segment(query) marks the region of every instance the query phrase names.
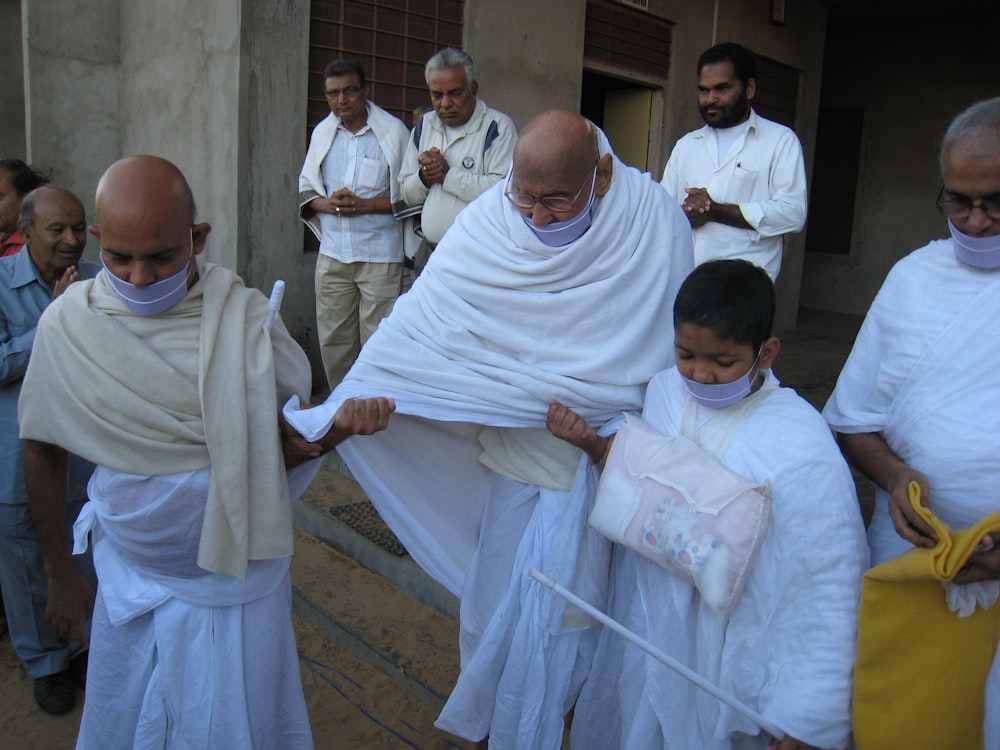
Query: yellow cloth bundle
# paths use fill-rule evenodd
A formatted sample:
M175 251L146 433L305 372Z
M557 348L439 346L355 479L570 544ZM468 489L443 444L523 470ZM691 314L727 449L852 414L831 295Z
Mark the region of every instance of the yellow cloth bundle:
M910 503L935 530L939 541L935 548L915 548L868 571L864 578L859 628L858 654L854 672L853 711L854 735L858 750L896 750L900 748L983 748L984 688L1000 635L1000 603L962 618L949 609L942 581L949 581L962 569L986 533L1000 532L1000 512L990 515L968 529L953 532L920 503L920 487L914 482L909 485Z

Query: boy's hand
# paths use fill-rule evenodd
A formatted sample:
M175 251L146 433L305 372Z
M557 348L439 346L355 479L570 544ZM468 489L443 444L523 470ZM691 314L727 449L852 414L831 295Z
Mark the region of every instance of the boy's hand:
M587 453L592 464L603 462L610 443L610 439L598 436L595 430L579 415L553 398L549 403L546 424L547 429L556 437L566 441Z

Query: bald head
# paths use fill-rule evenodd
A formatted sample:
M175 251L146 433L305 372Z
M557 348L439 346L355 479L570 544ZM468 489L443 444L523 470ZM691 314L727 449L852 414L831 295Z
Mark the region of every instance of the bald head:
M125 157L110 166L99 180L95 201L98 225L90 230L101 240L102 256L110 271L120 278L138 286L154 283L188 265L192 271L190 284L196 276L194 257L202 251L210 227L207 223L194 224L195 208L192 193L186 179L176 165L162 158L148 155Z
M526 124L519 137L514 150L510 192L536 199L533 207L517 209L537 226L543 226L553 222L566 220L579 213L589 205L592 183L593 194L599 197L607 193L611 180L613 161L610 153L599 159L596 129L584 118L578 114L564 110L551 110L538 115ZM542 203L542 198L573 199L573 208L567 211L555 211Z
M58 186L44 185L29 192L22 201L19 217L21 226L30 230L35 226L36 207L40 204L46 209L57 204L73 210L83 220L85 212L83 204L76 195L67 189Z
M173 163L157 156L138 155L121 159L110 166L101 177L97 187L95 203L99 224L105 224L105 216L144 216L148 221L179 220L188 225L194 223L195 209L193 195L183 174Z
M543 174L558 175L572 183L578 183L591 172L598 159L598 154L595 135L589 122L578 114L564 110L550 110L535 117L525 125L516 143L513 158L515 171L519 174Z

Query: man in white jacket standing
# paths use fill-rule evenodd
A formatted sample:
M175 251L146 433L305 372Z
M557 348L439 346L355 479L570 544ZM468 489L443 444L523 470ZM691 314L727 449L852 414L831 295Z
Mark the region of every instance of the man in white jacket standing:
M434 112L426 115L416 124L407 147L400 174L401 196L409 206L422 205L422 234L432 247L439 243L459 212L470 202L505 177L510 166L517 134L513 121L505 114L489 107L477 97L478 87L472 58L462 50L447 47L430 58L424 69Z
M323 365L330 388L336 387L382 319L387 316L401 291L404 248L404 224L393 215L399 170L409 132L401 121L369 100L365 74L359 62L344 59L331 62L324 70L324 93L332 113L315 127L299 179L300 216L320 241L315 277L317 324Z

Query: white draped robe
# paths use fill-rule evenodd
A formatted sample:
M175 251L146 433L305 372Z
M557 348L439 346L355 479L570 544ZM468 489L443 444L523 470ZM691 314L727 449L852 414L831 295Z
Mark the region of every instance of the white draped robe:
M437 726L475 741L488 734L493 748L557 748L563 720L582 679L593 634L591 623L524 576L529 565L545 571L596 604L603 604L610 546L585 527L597 475L582 457L571 487L542 486L499 475L479 461L482 426L544 429L548 399L557 398L599 427L614 421L623 410L640 408L647 380L672 359L672 305L678 286L693 266L689 226L677 207L650 177L615 160L611 188L593 207L593 225L580 239L562 248L549 248L539 241L496 185L465 209L439 245L422 275L365 346L356 364L324 406L286 415L308 439L324 434L343 398L385 395L396 399L397 409L386 432L343 443L338 450L379 511L417 562L462 601L462 674Z
M1000 347L995 344L997 322L1000 318L1000 272L973 268L957 260L950 240L937 240L905 257L894 266L872 305L823 415L835 431L848 434L881 432L888 445L903 462L928 476L931 507L937 517L952 529L967 528L1000 508L994 489L1000 485L1000 386L995 374L1000 371ZM877 565L910 549L911 545L896 533L889 515L888 493L876 486L876 505L868 533L872 565ZM986 747L1000 747L1000 655L998 651L986 685Z

